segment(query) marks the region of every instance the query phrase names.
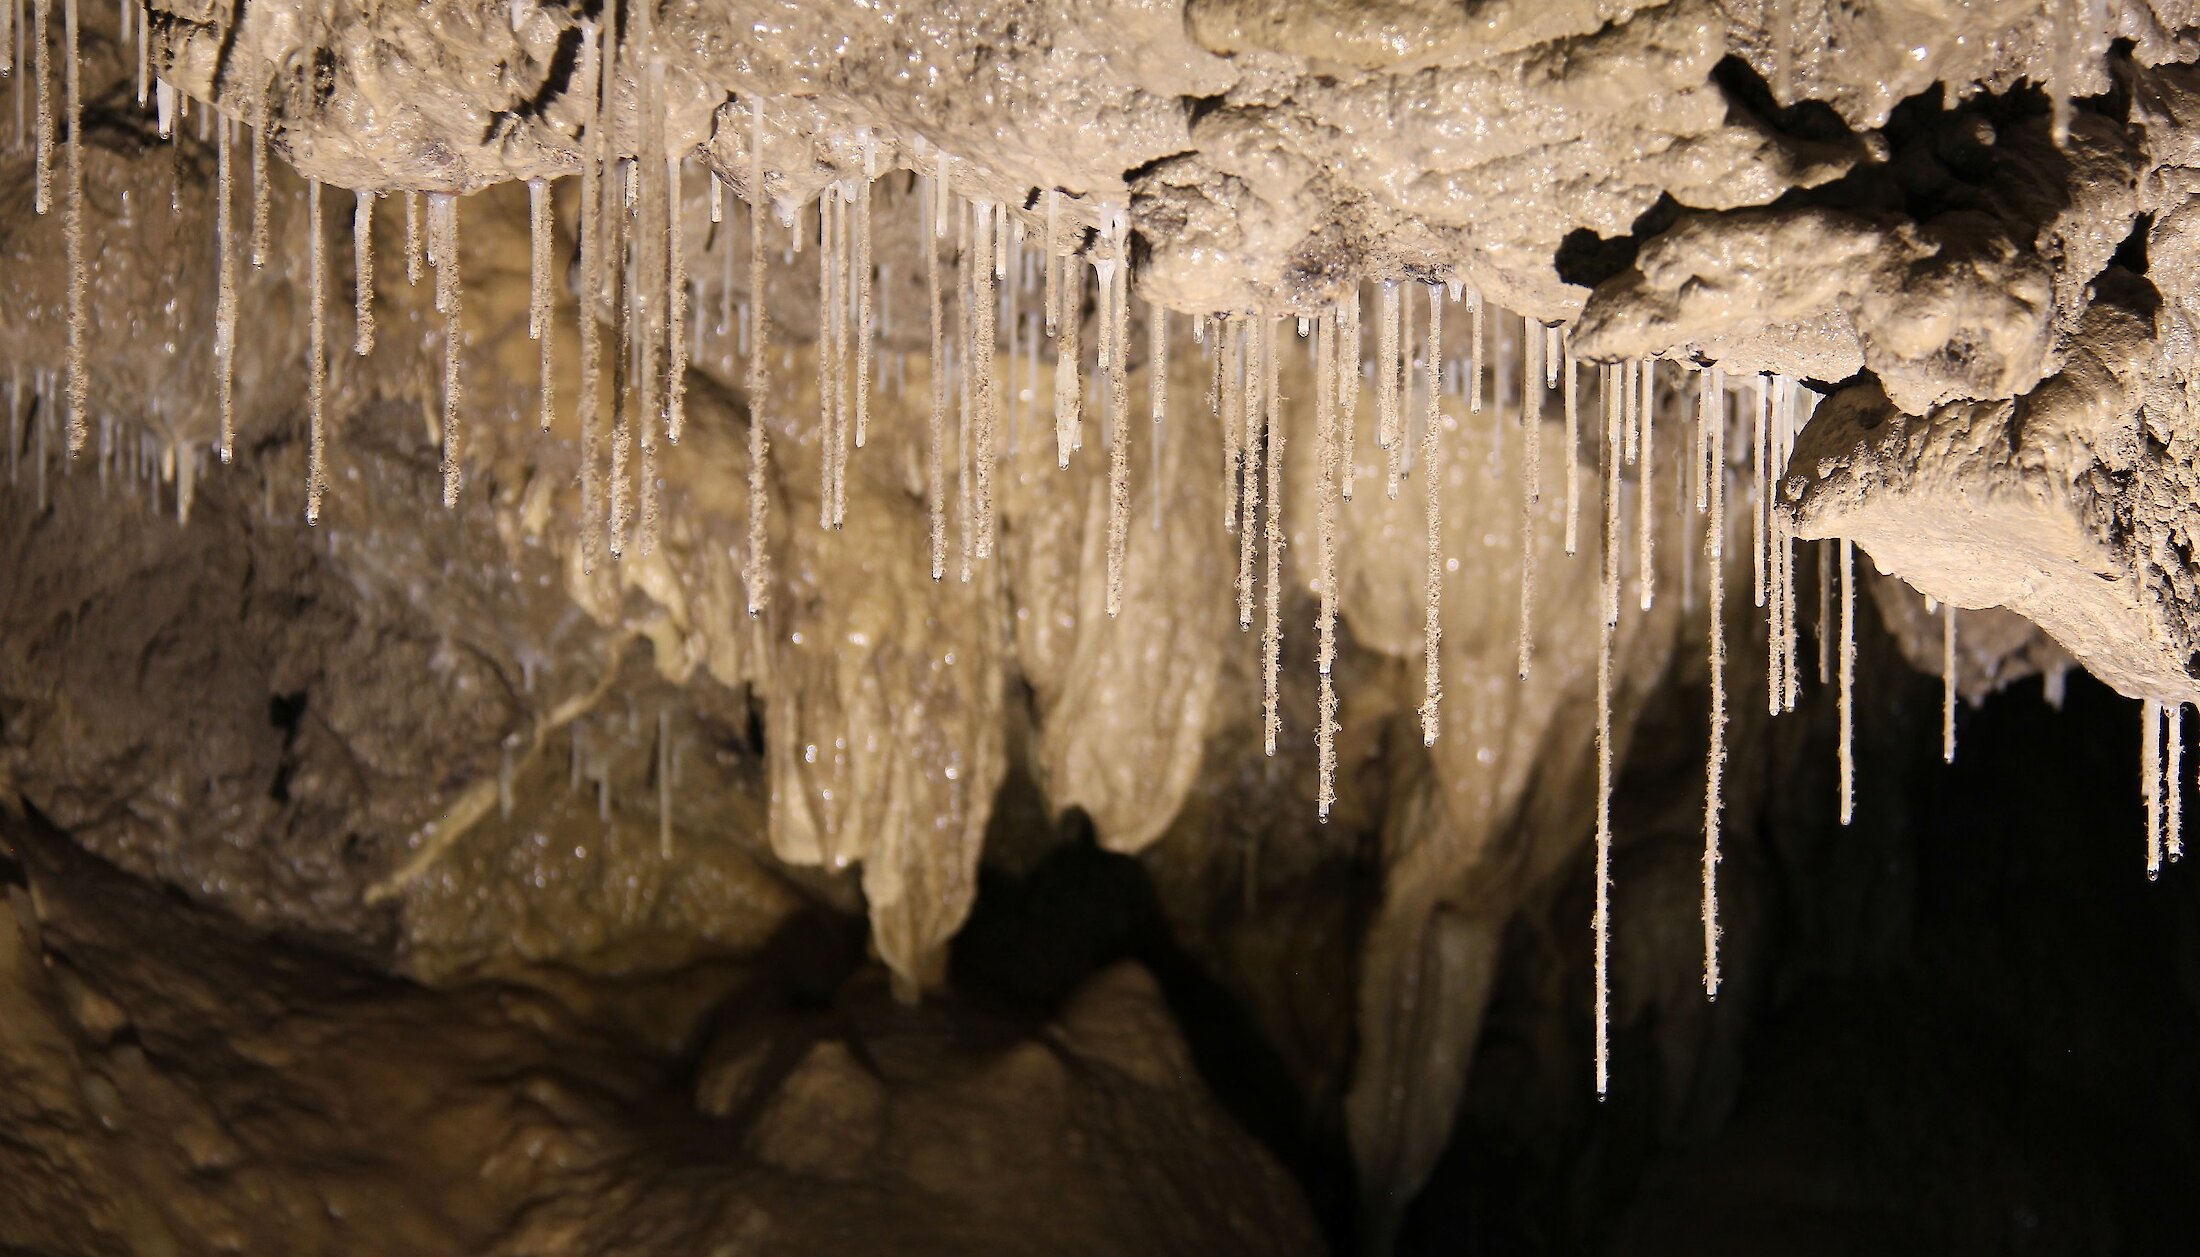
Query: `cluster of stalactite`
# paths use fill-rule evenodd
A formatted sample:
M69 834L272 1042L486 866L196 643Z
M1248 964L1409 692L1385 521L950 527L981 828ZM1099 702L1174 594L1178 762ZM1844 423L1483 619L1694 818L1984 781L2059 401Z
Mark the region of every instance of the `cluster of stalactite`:
M925 474L931 579L967 581L997 554L995 479L1004 457L1050 429L1060 467L1083 454L1089 429L1107 458L1106 614L1122 611L1137 442L1148 441L1156 477L1172 404L1168 362L1199 354L1223 440L1222 528L1235 536L1237 621L1260 653L1263 749L1274 756L1282 726L1283 588L1285 513L1311 509L1316 526L1318 811L1326 822L1336 798L1338 519L1368 487L1354 458L1361 396L1372 391L1381 492L1395 500L1421 477L1426 527L1419 724L1427 744L1444 737L1441 449L1454 431L1439 398L1509 415L1523 440L1517 666L1531 675L1536 617L1594 614L1598 630L1595 893L1596 1087L1606 1087L1613 789L1613 639L1625 608L1652 608L1658 511L1699 521L1701 557L1689 546L1679 597L1704 609L1711 690L1702 855L1703 986L1718 993L1721 786L1729 699L1725 573L1733 546L1747 546L1752 601L1767 617L1766 711L1794 711L1803 687L1802 607L1818 608L1816 680L1837 689L1840 820L1854 808L1855 557L1846 539L1802 551L1775 489L1818 395L1788 377L1727 374L1713 361L1579 359L1568 330L1502 311L1445 276L1363 275L1317 307L1175 314L1139 299L1129 204L1037 188L1020 204L987 199L968 159L917 142L906 148L855 135L860 160L806 204L764 163L775 103L749 97L722 105L720 126L747 132L745 170L665 151L665 56L655 48L646 4L622 27L614 1L585 27L577 76L595 106L575 192L578 276L560 275L556 188L532 180L529 335L540 344L536 410L546 432L561 403L552 390L556 291L578 290L580 516L572 522L585 566L651 553L659 543L658 445L682 440L688 370L698 362L745 381L749 406L744 594L751 617L772 603L766 415L795 390L770 348L783 337L815 338L820 528L845 526L848 470L872 436L872 390L905 379L871 246L882 178L912 179L914 194L886 198L888 212L916 214L929 352ZM203 451L124 440L113 416L90 416L76 0L63 0L59 116L55 116L45 0L22 17L6 2L18 142L35 154L36 209L64 215L68 240L67 361L9 378L9 481L45 497L49 456L94 460L99 474L172 490L177 516L187 517ZM460 195L353 191L353 351L376 346L374 221L384 199L401 201L405 282L431 277L441 328L440 427L443 504L455 507L465 491L467 427ZM221 463L235 458L240 270L271 264L269 125L201 109L196 125L216 153L214 363ZM329 252L322 226L326 188L305 185L309 330L305 523L321 521L328 473ZM1577 554L1588 513L1602 581L1594 609L1539 605L1533 531L1544 492L1564 494L1564 552ZM2177 852L2180 720L2148 704L2148 871ZM797 330L772 321L766 258L807 249L817 257L816 327ZM123 4L123 32L135 41L139 90L165 136L189 124L191 101L150 73L144 17ZM1285 439L1310 425L1319 469L1313 502L1285 502ZM612 150L608 118L623 80L639 91L639 155ZM700 249L683 237L681 208L691 179L706 180L712 234ZM1944 755L1954 757L1955 619L1946 609ZM1563 422L1563 476L1546 486L1541 446L1547 413ZM1278 364L1305 354L1317 384L1310 398L1284 397ZM1142 417L1131 404L1134 355L1149 377ZM246 188L237 188L238 145L249 146ZM1089 306L1095 377L1084 376Z

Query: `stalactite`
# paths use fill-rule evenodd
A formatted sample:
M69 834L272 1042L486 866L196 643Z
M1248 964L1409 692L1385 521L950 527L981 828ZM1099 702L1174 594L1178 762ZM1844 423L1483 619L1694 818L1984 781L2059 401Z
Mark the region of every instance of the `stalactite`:
M540 429L547 433L551 428L554 408L553 345L552 208L547 180L538 178L528 181L530 204L530 282L529 336L538 342L538 401Z
M1593 916L1595 1084L1600 1099L1607 1093L1609 1080L1609 924L1612 839L1611 808L1614 784L1613 711L1613 652L1620 584L1620 469L1622 458L1623 404L1617 394L1621 367L1607 366L1603 376L1606 420L1602 451L1604 467L1604 532L1597 680L1597 806Z
M837 372L839 364L837 325L840 305L835 266L837 259L834 222L836 184L827 184L818 200L818 324L816 340L817 390L819 405L819 527L829 529L839 525L838 492L841 483L839 469L843 437L836 419Z
M421 213L422 197L418 191L408 191L401 194L405 210L405 233L404 246L407 284L416 286L421 276L422 248Z
M325 336L326 265L321 206L321 183L309 179L306 186L309 269L308 324L309 338L309 436L305 518L310 526L319 522L326 477L326 429L325 404L326 351Z
M273 173L269 164L268 141L270 122L268 97L273 86L264 80L260 83L255 106L255 122L252 128L252 206L250 260L255 269L264 267L270 254L269 227L271 182Z
M1944 763L1953 763L1956 755L1956 712L1957 690L1956 646L1957 632L1956 607L1951 603L1943 603L1942 679L1943 683L1942 724L1942 750Z
M855 200L854 266L856 283L856 351L854 445L860 449L867 443L869 399L872 385L872 351L874 339L872 233L872 184L875 177L875 148L867 136L864 146L864 177Z
M1838 702L1840 733L1840 791L1839 820L1845 826L1852 821L1854 798L1853 696L1855 664L1854 565L1853 541L1842 537L1837 564L1840 588L1841 649Z
M1054 385L1058 466L1066 469L1072 453L1081 446L1082 386L1080 375L1080 329L1083 300L1083 267L1072 257L1064 257L1057 286L1057 297L1061 304L1056 328L1057 358Z
M1786 514L1777 511L1778 486L1792 452L1800 402L1795 381L1787 380L1778 425L1779 447L1769 488L1773 495L1780 549L1779 560L1781 572L1781 624L1783 693L1782 710L1793 712L1800 698L1800 680L1795 563L1795 540L1792 522Z
M928 427L928 452L927 491L932 579L944 579L946 548L946 503L944 477L945 443L945 412L948 399L944 334L944 313L937 222L943 211L944 180L936 176L922 185L920 200L924 218L920 225L920 246L925 250L929 317L931 394Z
M1400 428L1401 291L1397 280L1385 280L1381 289L1377 362L1378 442L1387 453L1386 492L1393 500L1397 496L1402 469L1403 438Z
M1471 357L1468 379L1470 412L1479 414L1483 408L1483 367L1485 350L1487 343L1485 332L1486 313L1482 299L1477 292L1470 300L1470 321L1469 350Z
M1282 554L1285 544L1283 526L1284 457L1287 427L1282 421L1282 399L1279 377L1280 357L1275 320L1262 318L1265 416L1262 425L1265 435L1266 462L1265 581L1265 616L1263 634L1264 681L1264 745L1266 754L1273 758L1281 728L1280 689Z
M1335 538L1340 482L1343 476L1337 422L1340 399L1330 385L1338 355L1336 343L1342 330L1337 310L1318 315L1314 333L1317 461L1317 573L1319 600L1317 623L1317 665L1319 684L1317 719L1317 818L1326 824L1335 803L1337 700L1334 674L1337 585Z
M600 17L594 125L590 129L598 138L595 283L585 298L592 308L610 311L614 325L610 332L607 436L609 448L604 467L603 520L605 549L614 561L623 557L629 513L627 474L630 436L627 392L632 366L632 326L627 295L629 232L629 186L616 135L621 21L619 0L605 0Z
M1113 357L1108 371L1110 456L1106 600L1106 611L1111 620L1121 612L1130 500L1129 470L1131 445L1127 377L1127 301L1118 299L1116 262L1111 259L1101 273L1103 314L1109 326L1105 339L1112 347Z
M1163 426L1167 411L1169 376L1168 353L1168 311L1160 305L1148 305L1148 336L1149 405L1152 424L1152 470L1149 493L1152 512L1152 529L1157 533L1161 531L1166 500L1162 476L1162 448Z
M1770 380L1768 376L1760 374L1755 377L1751 421L1753 436L1753 454L1751 465L1753 472L1752 508L1753 546L1753 604L1760 609L1767 605L1767 500L1764 488L1767 477L1767 428Z
M1356 277L1348 287L1335 332L1334 372L1338 413L1341 472L1340 496L1345 501L1352 500L1356 470L1356 416L1360 390L1360 284Z
M1832 636L1831 632L1832 566L1830 543L1820 539L1815 547L1818 556L1817 575L1817 602L1818 618L1816 628L1818 651L1818 664L1817 673L1820 684L1830 684L1832 677Z
M633 511L631 477L634 371L636 346L632 302L633 268L630 263L633 231L625 163L615 159L608 167L603 184L604 209L599 222L603 233L603 276L608 289L606 305L613 319L609 391L611 404L609 440L606 535L608 552L614 560L624 559Z
M1442 687L1440 660L1442 589L1444 570L1441 523L1442 471L1439 458L1441 428L1442 288L1434 284L1427 286L1428 306L1426 352L1426 414L1423 432L1422 469L1425 485L1425 516L1426 538L1424 609L1424 697L1421 710L1424 744L1433 746L1439 734Z
M606 38L599 26L583 20L583 62L590 76L589 99L598 102L584 134L586 146L579 173L578 256L580 271L576 295L576 328L579 352L579 390L577 405L581 491L580 549L583 571L593 571L601 556L600 532L604 511L598 449L600 441L600 348L597 310L602 284L601 189L610 152L601 112L603 48ZM406 193L406 245L408 282L417 282L418 247L416 196Z
M1044 195L1044 237L1043 241L1045 333L1050 336L1057 335L1062 315L1062 301L1057 274L1066 251L1060 241L1060 191L1050 188Z
M225 117L216 126L217 175L216 206L217 293L214 342L217 400L220 421L219 456L225 465L233 461L235 442L234 366L236 347L236 243L233 222L233 126Z
M1246 323L1242 319L1228 322L1218 321L1212 343L1219 381L1213 395L1217 402L1224 445L1222 498L1225 532L1235 532L1238 527L1239 478L1245 453L1245 434L1241 429Z
M1534 525L1536 508L1540 497L1542 405L1549 374L1542 357L1551 347L1551 338L1534 336L1531 322L1523 319L1523 379L1522 412L1524 432L1521 534L1520 616L1517 655L1518 675L1524 680L1529 676L1533 653L1534 601L1537 555Z
M361 190L355 193L353 236L355 299L355 353L364 357L372 352L375 338L372 218L376 193L368 190Z
M2164 712L2166 739L2163 786L2166 797L2165 820L2165 843L2167 860L2178 862L2182 855L2181 825L2182 821L2182 724L2183 702L2177 701L2166 705Z
M994 221L997 206L986 200L972 205L976 218L971 237L976 252L971 269L971 313L974 325L969 366L972 389L972 486L975 521L975 556L981 560L992 556L995 545L994 473L997 465L996 438L998 399L995 380L998 333L996 284L1000 271L1000 260L993 255L1000 236ZM1114 384L1115 441L1126 444L1124 384L1118 371ZM1115 537L1111 571L1111 606L1120 606L1120 537L1113 521L1110 534ZM1127 472L1110 491L1127 499Z
M1562 380L1565 429L1564 442L1566 466L1565 471L1565 505L1564 550L1570 557L1578 552L1578 536L1580 493L1579 483L1578 384L1579 365L1572 352L1570 342L1565 345Z
M52 176L54 133L49 43L51 0L33 0L32 49L36 99L35 120L34 211L41 215L50 211L52 204Z
M665 339L668 361L666 374L665 431L668 442L678 444L684 432L687 361L688 279L682 213L684 198L684 163L678 156L668 156L665 161L666 198L665 237L667 272L665 291L667 328Z
M462 346L460 321L459 238L457 198L454 194L433 194L429 204L429 229L436 258L436 307L444 316L442 427L443 446L442 469L444 506L455 508L462 477L459 407L460 393L459 368Z
M750 327L747 376L749 418L748 449L747 532L744 578L749 616L759 616L769 603L770 571L767 529L769 503L767 469L769 442L766 418L767 389L766 336L766 257L764 241L765 205L763 148L764 134L764 108L761 99L752 99L748 193L750 204L749 296ZM933 302L937 309L936 271Z
M970 241L967 218L956 217L963 226L955 243L955 339L950 341L948 379L955 381L955 512L961 521L961 543L956 578L968 584L977 538L977 502L970 486L970 358L972 354L970 331Z
M956 367L949 373L955 382L957 417L955 452L957 475L957 504L960 521L959 580L966 583L972 578L975 558L975 506L972 459L973 420L970 381L971 363L975 355L972 298L972 267L968 217L954 211L957 234L955 243L957 312L953 358Z
M33 22L29 12L15 15L11 71L15 77L16 85L13 92L14 134L14 149L19 152L30 145L30 133L26 126L26 97L28 93L24 80L30 72L32 58L28 46L28 30ZM0 0L0 4L5 4L12 12L22 0Z
M2160 700L2145 699L2142 706L2143 749L2142 754L2143 793L2146 816L2146 872L2150 881L2158 877L2163 857L2162 755L2163 707Z
M1653 608L1655 586L1653 501L1654 473L1653 445L1655 398L1655 359L1644 359L1641 364L1642 390L1637 412L1639 450L1638 503L1638 540L1640 551L1638 566L1639 609L1646 612Z
M1604 556L1608 577L1603 590L1603 615L1609 624L1616 626L1619 615L1621 517L1618 506L1625 426L1625 403L1622 394L1623 364L1607 364L1601 374L1600 394L1611 444L1611 457L1604 469L1608 481L1604 490L1606 501Z
M67 307L66 449L72 457L81 451L87 438L86 414L88 397L87 351L88 327L87 292L88 281L84 234L83 114L81 104L77 0L63 0L64 47L63 51L64 103L67 132L65 152L64 225L68 278Z
M1702 867L1702 912L1704 932L1704 984L1707 997L1716 998L1720 982L1717 868L1721 860L1720 839L1726 724L1724 615L1726 496L1725 426L1723 408L1714 414L1713 393L1707 389L1702 414L1707 432L1708 473L1705 478L1708 515L1704 543L1708 587L1707 618L1709 689L1709 745L1706 762L1705 843Z
M1265 411L1261 400L1265 374L1261 364L1270 335L1270 319L1263 313L1245 321L1239 332L1242 381L1238 394L1242 407L1240 427L1243 466L1240 480L1239 531L1240 554L1237 586L1240 631L1252 629L1255 586L1255 558L1261 485L1260 476Z

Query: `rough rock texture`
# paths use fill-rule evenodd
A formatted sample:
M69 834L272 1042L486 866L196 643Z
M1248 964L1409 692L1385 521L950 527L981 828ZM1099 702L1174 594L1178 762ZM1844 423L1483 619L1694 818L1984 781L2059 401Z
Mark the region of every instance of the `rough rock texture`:
M371 964L439 983L554 968L638 980L708 957L753 958L799 912L860 912L902 995L937 986L986 864L1035 842L1002 783L1152 869L1173 925L1277 1045L1306 1096L1340 1097L1372 1242L1384 1241L1446 1140L1507 920L1582 852L1590 829L1597 561L1595 404L1575 450L1544 411L1534 672L1514 680L1523 443L1518 382L1487 373L1485 409L1443 400L1444 738L1420 746L1420 484L1385 498L1371 378L1356 396L1360 495L1339 517L1342 724L1336 817L1313 822L1313 379L1286 331L1285 739L1261 753L1259 647L1231 624L1237 538L1220 529L1222 423L1203 397L1208 358L1177 337L1166 423L1134 406L1126 607L1107 619L1104 438L1057 472L1044 434L1050 352L1010 376L998 558L935 583L926 569L927 395L915 167L1041 234L1058 190L1065 249L1126 208L1135 274L1130 396L1145 396L1145 312L1311 314L1370 280L1406 280L1412 308L1446 279L1520 315L1561 323L1584 359L1659 357L1804 378L1826 393L1779 485L1804 537L1844 537L1933 599L2020 614L2054 641L1979 633L1965 693L2068 654L2128 695L2193 699L2194 278L2200 271L2190 5L2114 3L2080 32L2060 4L1571 3L1266 0L624 6L609 128L594 126L595 11L519 0L508 6L157 5L153 72L199 103L171 145L128 102L129 54L100 10L86 24L95 455L62 472L49 386L11 417L13 489L0 503L0 779L97 853L262 927L315 936ZM637 155L661 127L664 145L775 212L765 293L749 290L744 206L713 231L696 183L680 211L704 298L682 443L656 448L658 543L590 567L582 537L576 325L604 313L569 277L577 197L557 182L556 417L536 432L523 178L570 175L595 154ZM870 441L852 462L846 529L820 529L816 232L803 206L870 165L882 312ZM402 196L379 201L378 349L349 355L345 190L461 192L467 488L455 513L434 504L441 321L405 272ZM1674 597L1696 545L1667 397L1656 473L1624 475L1627 583L1616 647L1616 747L1704 633L1700 603ZM278 163L275 258L246 279L238 467L211 462L212 152L195 128L209 114L266 127ZM754 1129L763 1162L826 1181L878 1174L901 1093L847 1047L808 1047ZM0 190L0 331L38 383L64 356L60 228L29 213L29 155L12 154ZM306 231L290 169L330 184L333 469L321 531L301 528ZM614 1176L598 1184L626 1210L543 1222L612 1249L653 1216L718 1217L719 1195ZM743 614L749 432L769 435L773 606ZM927 1083L917 1106L1058 1091L1029 1060L969 1092ZM1636 613L1635 502L1654 495L1658 603ZM1587 489L1581 554L1559 552L1560 474L1576 461ZM740 311L767 315L769 393L747 393ZM738 1051L713 1066L710 1105L748 1105ZM765 107L764 186L750 187L750 107ZM665 66L667 117L640 116L650 59ZM1106 386L1091 379L1083 424L1101 431Z
M89 1254L238 1251L472 1253L820 1252L852 1243L857 1219L911 1252L1318 1252L1318 1241L1285 1176L1207 1100L1149 977L1130 967L1095 978L1048 1027L1025 1028L951 1005L905 1010L886 1000L875 979L855 978L830 1013L794 1013L757 982L725 1031L691 1023L669 1031L681 1051L703 1043L692 1097L670 1056L602 1029L561 999L503 986L429 992L310 949L269 943L223 915L180 905L77 850L38 822L12 817L6 834L29 877L0 933L0 999L10 1032L0 1057L10 1190L0 1194L0 1234L33 1250Z

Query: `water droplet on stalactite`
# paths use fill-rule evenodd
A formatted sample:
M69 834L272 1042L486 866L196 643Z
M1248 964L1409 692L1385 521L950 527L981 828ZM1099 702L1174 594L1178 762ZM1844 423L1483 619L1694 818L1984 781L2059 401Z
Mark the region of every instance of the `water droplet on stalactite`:
M1956 712L1957 690L1956 646L1957 632L1956 608L1951 602L1943 605L1942 677L1943 683L1942 728L1943 762L1953 764L1956 753Z
M219 456L225 465L233 460L235 439L234 366L236 343L236 242L233 227L233 126L225 117L216 127L217 180L216 199L217 293L214 340L217 404L220 419Z
M1425 288L1428 296L1427 338L1425 356L1427 410L1423 429L1422 472L1425 483L1426 566L1424 600L1424 700L1420 711L1425 745L1433 745L1439 736L1442 687L1440 657L1443 562L1441 524L1441 494L1443 477L1439 460L1439 437L1444 423L1440 408L1442 347L1441 340L1442 289L1433 283Z
M1854 799L1853 696L1855 664L1854 580L1854 545L1850 539L1842 537L1837 562L1840 591L1840 667L1838 700L1840 757L1839 770L1839 820L1845 826L1852 821Z
M2163 705L2156 699L2146 699L2142 706L2143 745L2142 760L2143 792L2146 820L2146 871L2150 881L2158 876L2163 856L2162 744L2163 736Z
M1655 359L1644 359L1640 365L1642 385L1638 409L1639 448L1638 505L1638 540L1640 551L1638 563L1639 609L1646 612L1653 608L1655 583L1653 506L1654 494L1653 427L1655 404Z
M1535 511L1540 497L1542 408L1544 389L1548 387L1550 369L1540 360L1556 343L1550 336L1537 336L1533 322L1523 318L1523 377L1522 420L1525 434L1522 470L1520 613L1517 653L1518 674L1524 681L1530 674L1533 651L1534 598L1537 555L1534 528Z
M1267 496L1266 500L1263 651L1264 702L1263 719L1265 753L1273 758L1281 728L1280 685L1282 554L1285 544L1282 523L1286 430L1282 420L1282 397L1278 379L1281 355L1276 343L1278 336L1276 320L1263 318L1263 395L1267 409L1262 425L1265 435Z
M1237 583L1240 631L1250 631L1253 621L1256 543L1261 486L1260 474L1266 412L1261 400L1266 375L1262 365L1271 320L1260 314L1249 321L1242 321L1237 337L1242 369L1240 434L1242 473L1239 483L1239 569Z
M456 506L462 475L459 409L460 390L459 373L461 343L459 261L459 230L457 200L454 194L433 194L429 202L429 227L436 255L436 307L444 316L444 344L442 418L443 453L441 466L444 504L448 509Z
M1564 551L1569 556L1577 554L1580 497L1578 445L1578 364L1567 341L1563 349L1563 369L1561 377L1566 452Z
M1402 453L1403 437L1400 431L1400 405L1402 318L1400 284L1394 280L1385 280L1380 293L1377 366L1378 444L1387 451L1386 492L1391 499L1396 498L1402 473Z
M43 216L52 207L52 164L54 137L49 36L51 0L33 0L33 18L32 41L36 102L35 115L34 210Z
M1706 430L1708 469L1705 492L1707 512L1704 546L1708 581L1707 626L1710 694L1702 878L1702 912L1704 932L1704 985L1707 996L1715 999L1720 983L1717 871L1720 860L1720 831L1726 723L1724 615L1726 466L1725 455L1726 427L1717 371L1709 373L1698 420Z
M1317 716L1317 818L1326 823L1335 802L1337 699L1334 674L1337 581L1335 535L1342 465L1337 425L1338 398L1330 385L1337 355L1335 343L1341 330L1338 313L1333 309L1317 317L1314 328L1317 454L1317 577L1319 584L1319 610L1317 620L1317 666L1320 692Z
M765 338L766 253L764 239L765 204L763 150L764 132L764 107L761 99L752 101L749 174L750 226L749 279L750 334L747 383L749 412L747 518L747 549L743 575L749 615L758 617L768 604L770 569L767 543L768 485L767 473L768 437L765 416L767 385ZM936 262L931 274L936 346L938 296ZM939 523L934 517L934 576L938 576ZM937 419L934 415L934 502L937 498Z
M77 0L64 0L64 104L68 133L66 151L64 222L68 277L67 311L68 333L66 399L67 413L67 451L72 456L80 452L86 442L87 368L87 265L84 236L83 112L81 108Z
M309 436L305 518L309 526L318 524L326 480L326 432L325 409L326 364L325 320L326 262L321 209L321 183L309 179L306 186L309 288L308 307L309 357Z

